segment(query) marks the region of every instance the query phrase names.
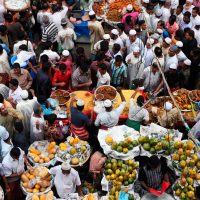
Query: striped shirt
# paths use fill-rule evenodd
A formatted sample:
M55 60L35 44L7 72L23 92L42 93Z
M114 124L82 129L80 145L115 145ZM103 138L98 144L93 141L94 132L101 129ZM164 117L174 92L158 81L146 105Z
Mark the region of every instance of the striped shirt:
M113 61L113 63L111 65L112 74L111 81L112 85L119 86L123 84L124 78L127 78L127 66L126 68L125 64L122 63L120 67L116 67L115 65L115 61Z
M49 41L53 43L55 42L57 38L58 30L57 25L56 27L55 23L49 23L46 27L45 25L42 31L42 40L40 41L45 42Z

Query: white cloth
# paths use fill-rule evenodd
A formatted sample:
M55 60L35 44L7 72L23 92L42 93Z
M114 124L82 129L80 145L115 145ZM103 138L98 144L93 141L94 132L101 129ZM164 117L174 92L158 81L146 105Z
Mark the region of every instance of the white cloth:
M160 9L162 9L162 13L161 20L163 20L166 24L168 22L170 15L171 17L170 9L169 8L165 8L164 6Z
M11 97L15 103L18 103L22 100L21 95L22 90L20 86L18 86L16 90L12 92L11 88L9 91L9 97Z
M186 24L183 20L181 21L179 26L182 31L184 31L185 28L190 28L190 30L193 26L190 20L190 23Z
M200 47L200 29L198 30L194 28L193 29L195 36L194 36L197 41L197 46Z
M144 54L143 58L145 67L147 67L152 64L153 59L154 57L154 53L151 47L150 49L149 49L145 47Z
M196 26L197 21L200 21L200 16L198 15L194 18L191 14L190 20L192 24L193 27Z
M129 115L130 116L128 116L130 120L132 120L140 122L145 121L149 121L149 115L148 111L144 108L139 107L136 102L135 102L133 98L130 99Z
M17 55L17 61L16 59L15 63L19 63L20 65L25 62L29 60L31 58L35 56L35 53L34 52L30 52L22 50L23 51L20 51Z
M181 51L177 54L176 55L179 63L180 62L181 62L187 59L186 55L182 52L184 51Z
M183 12L183 14L187 11L191 13L192 15L192 10L194 7L194 5L192 5L188 8L186 9L185 5L186 6L184 3L183 8L182 14Z
M25 155L24 151L20 149L20 156L18 160L14 159L10 156L10 152L5 156L2 162L3 170L3 171L5 175L5 176L9 176L13 174L14 173L18 173L22 171L24 171L24 155Z
M168 55L167 54L166 58L164 71L167 71L168 70L170 65L173 64L179 65L178 64L178 60L176 55L175 55L171 57Z
M124 32L119 36L122 40L125 47L126 41L128 38L127 34Z
M53 63L54 62L60 59L60 57L57 52L50 50L45 50L40 54L40 58L42 55L46 55L49 57L49 61L50 59Z
M182 21L183 19L183 13L178 14L180 15L176 15L177 19L176 17L176 21L179 25Z
M139 20L145 20L146 22L147 27L148 27L150 32L153 32L153 30L151 22L152 20L151 21L152 15L150 15L145 11L147 10L143 10L143 13L140 13L138 17Z
M64 51L65 50L70 50L74 48L74 42L77 38L77 37L73 29L69 28L65 28L67 29L61 29L58 33L58 38L57 40L60 45L61 43L61 45Z
M160 19L161 18L157 18L154 14L151 19L151 21L153 32L155 32L157 28L157 24Z
M0 56L0 73L6 73L10 74L10 69L11 71L10 66L8 60L8 56L6 51L3 49L3 52Z
M43 20L43 16L45 16L45 15L49 17L49 21L52 22L53 21L52 18L52 13L46 11L42 11L42 10L38 12L37 17L37 21L41 26L41 31L43 29L44 25L43 21L41 20Z
M144 45L141 39L137 38L136 39L132 44L129 38L126 40L126 44L127 52L129 55L132 51L133 52L134 47L138 46L140 49L140 54L143 55L144 51Z
M0 5L0 25L3 25L5 21L4 16L4 14L6 11L5 7L2 5Z
M98 80L97 83L97 87L98 87L102 85L110 85L110 80L111 80L110 76L107 72L103 75L101 75L101 74L98 70L97 75Z
M38 118L33 116L33 115L32 113L30 120L30 142L33 143L35 141L39 141L44 139L44 129L45 121L42 115L40 118ZM39 129L37 129L36 124L39 124Z
M76 186L80 186L81 184L80 178L78 173L75 169L71 168L70 174L66 175L65 176L62 172L61 165L54 167L50 169L50 174L55 175L54 183L55 183L56 190L59 196L59 197L64 199L66 198L68 194L75 193L76 189Z
M179 4L179 0L171 0L171 9L173 9L174 10L175 8L176 10Z
M143 76L142 80L143 79L144 80L143 85L145 90L150 91L148 92L152 91L156 90L156 89L159 85L161 81L160 74L161 73L157 72L154 74L152 71L150 66L148 66L148 67L144 69Z
M152 63L156 62L157 64L157 60L159 62L162 69L164 69L165 63L165 58L163 54L162 57L158 58L154 58L152 62Z
M5 142L1 139L1 149L2 147L1 151L1 155L3 159L7 154L9 151L10 153L11 148L12 150L13 144L9 144Z
M196 124L194 125L190 131L190 132L193 136L195 138L199 139L200 137L200 113L199 113L196 118L195 121L196 119Z
M116 40L112 40L112 43L115 44L119 44L122 49L124 46L124 44L121 38L119 36Z
M58 29L58 31L62 29L61 22L62 18L66 18L67 17L68 7L64 6L63 6L62 10L59 11L52 14L52 20L56 25Z
M23 115L23 119L24 131L25 133L29 133L30 129L30 119L33 112L33 108L34 106L37 102L37 98L35 97L31 100L23 100L18 103L16 107L16 110L22 113Z
M126 104L125 100L124 103L123 101L119 107L115 109L110 112L105 112L107 111L98 114L96 119L95 121L95 125L98 126L104 126L109 128L117 125L119 120L119 118L124 109L126 105Z
M14 44L13 49L13 54L16 55L20 52L19 47L24 44L25 45L27 45L27 40L21 40L23 41L18 41L18 42ZM29 52L33 52L34 53L33 47L31 42L29 40L28 42L28 50Z

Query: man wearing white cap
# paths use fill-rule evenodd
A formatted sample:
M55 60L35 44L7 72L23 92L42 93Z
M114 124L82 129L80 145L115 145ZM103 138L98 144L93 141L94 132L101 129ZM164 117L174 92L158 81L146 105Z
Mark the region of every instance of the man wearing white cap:
M89 14L90 21L88 22L88 26L90 33L91 50L91 51L94 55L95 51L94 53L94 45L99 41L103 39L104 31L103 27L102 26L101 22L97 21L96 19L96 15L94 11L90 11Z
M77 38L76 34L73 29L68 27L67 25L67 21L66 18L64 18L61 20L61 24L62 28L58 33L58 35L57 39L60 50L60 52L61 54L62 50L67 50L71 51L74 47L74 42Z
M24 132L25 132L27 138L31 137L30 136L30 119L33 112L33 109L34 107L37 103L37 97L34 96L33 99L29 99L29 95L27 90L22 90L21 94L22 100L17 104L16 109L17 111L21 112L23 116L23 120L22 120L24 128Z
M178 41L177 40L176 45L178 48L178 50L176 52L177 60L178 58L178 63L182 62L187 59L186 55L184 54L182 50L183 44L181 41Z
M137 38L137 34L135 30L133 29L132 28L129 32L129 37L126 41L127 54L130 54L133 50L135 46L139 47L141 55L143 55L144 51L144 45L141 39Z
M126 102L123 94L121 90L121 89L118 88L117 90L120 95L122 103L121 104L118 108L113 109L112 102L109 100L105 100L104 102L104 106L106 111L98 114L96 119L95 122L95 126L97 126L103 129L105 129L113 127L117 125L119 120L119 118L124 109L126 105Z
M192 14L192 10L194 7L194 5L192 5L193 1L194 0L186 0L186 2L183 6L183 12L182 10L183 14L188 11L189 12Z
M161 19L162 14L162 10L160 9L156 9L154 14L151 19L151 22L154 33L156 30L158 21Z
M122 39L119 37L119 31L116 29L112 29L110 35L112 44L115 44L116 43L120 45L122 49L124 46Z
M104 34L103 36L103 40L101 40L94 44L94 48L95 52L99 51L100 49L100 43L103 41L108 41L109 43L109 47L110 51L112 48L112 44L110 36L110 34Z
M153 52L156 47L161 47L162 45L162 43L160 43L160 39L162 39L161 35L157 34L159 33L155 33L151 35L151 38L154 39L154 42L152 46Z
M74 193L75 193L78 191L79 196L81 197L83 196L80 178L78 172L73 168L71 166L69 162L65 162L61 164L63 165L54 166L56 167L51 168L49 172L45 177L45 178L49 176L49 173L55 177L54 180L56 190L59 197L63 199L67 198L68 195Z
M200 47L200 19L197 20L195 26L191 29L193 30L195 35L195 39L197 40L197 46Z
M126 60L125 58L127 65L128 63L128 80L129 88L132 84L133 80L137 79L141 79L142 77L142 76L144 69L144 65L141 54L140 53L140 48L137 46L135 46L133 50L133 52L131 52L131 53L127 55Z
M61 64L62 63L66 65L71 71L73 70L72 61L72 59L69 51L68 50L64 50L62 53L61 58L59 63ZM72 56L73 58L73 55Z
M171 1L167 0L166 0L164 4L161 9L162 9L162 13L161 20L165 22L165 25L167 23L171 14L170 11Z
M8 132L6 131L5 131L1 138L1 156L3 159L12 148L13 146L13 144L10 137Z
M181 65L179 69L179 73L181 77L181 83L182 83L181 87L184 88L188 88L189 82L190 73L191 61L189 59L185 59Z
M165 70L165 72L170 68L168 67L172 64L174 64L178 65L178 60L176 54L177 49L178 51L178 47L175 45L174 45L170 47L168 51L168 54L166 55L165 66L164 72Z
M165 57L167 55L170 47L171 41L171 39L167 37L168 38L165 38L162 44L162 51Z
M154 39L150 38L148 38L146 43L143 57L144 61L145 68L152 64L152 61L154 57L154 53L152 49L152 46L154 42Z

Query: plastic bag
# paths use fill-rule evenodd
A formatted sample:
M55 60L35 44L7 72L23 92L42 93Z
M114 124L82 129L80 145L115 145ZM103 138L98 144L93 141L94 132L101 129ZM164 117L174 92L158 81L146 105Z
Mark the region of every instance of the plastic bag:
M129 200L129 194L122 191L121 190L119 196L118 200Z

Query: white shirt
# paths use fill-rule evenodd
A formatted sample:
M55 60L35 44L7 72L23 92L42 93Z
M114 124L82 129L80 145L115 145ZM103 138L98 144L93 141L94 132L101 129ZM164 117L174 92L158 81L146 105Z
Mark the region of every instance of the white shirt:
M11 97L15 103L19 103L22 99L21 96L22 90L20 86L18 86L16 90L12 92L11 88L9 91L9 97Z
M42 10L38 12L37 17L37 22L41 25L41 29L43 29L44 25L42 21L44 15L45 15L49 17L49 21L52 22L52 13L46 11L42 11Z
M179 25L182 21L183 19L183 13L178 14L180 15L176 15L177 19L176 17L176 21Z
M144 120L145 121L149 121L149 114L147 110L138 106L132 97L130 100L129 115L129 119L132 120L136 121L141 122Z
M183 20L181 21L179 26L182 31L184 31L185 28L190 28L190 30L193 26L190 20L190 23L187 24L187 22L186 24Z
M194 28L192 29L194 32L195 36L194 36L197 41L197 46L200 47L200 29L198 30Z
M162 69L164 69L165 63L165 59L164 55L160 58L155 57L152 62L152 63L157 62L155 63L159 62Z
M3 49L3 52L0 56L0 73L6 73L10 74L10 69L11 71L10 66L8 60L8 56L7 52Z
M152 64L153 59L154 57L154 53L151 47L150 49L146 47L145 47L143 59L144 59L144 63L145 67L147 67Z
M129 54L132 53L135 46L138 46L140 49L140 54L143 55L144 51L144 45L141 39L137 38L136 39L134 42L131 42L129 38L126 40L127 53Z
M18 173L22 171L24 171L24 155L25 155L24 151L20 149L20 155L19 160L14 159L10 156L10 152L5 156L2 162L3 170L3 171L5 175L5 176L9 176L13 174L14 173Z
M73 29L69 28L65 28L67 29L61 29L58 33L58 40L57 38L58 43L60 43L64 51L65 50L70 50L74 48L74 40L78 39L77 38L77 37Z
M173 9L174 10L175 8L176 10L179 4L179 0L171 0L171 9Z
M5 21L4 16L4 14L6 11L5 7L2 5L0 5L0 25L3 25Z
M189 9L186 9L185 7L186 5L184 3L183 8L182 14L183 12L183 14L187 11L191 13L192 15L192 10L194 7L194 5L191 5Z
M54 181L57 192L59 196L59 197L64 199L66 198L68 194L75 193L76 189L76 186L80 186L81 184L80 178L78 173L75 169L71 168L70 174L66 175L65 176L62 172L61 165L54 167L50 169L50 174L56 175Z
M172 56L174 57L169 57L169 55L167 55L166 58L165 66L164 70L165 72L170 68L168 67L172 64L174 64L178 65L178 60L176 55Z
M150 32L154 32L153 31L151 23L151 20L152 16L147 13L146 10L143 10L143 13L140 13L138 17L139 20L145 20L146 22L146 24Z
M7 154L9 151L10 153L10 151L13 147L13 146L12 142L11 144L9 144L5 142L3 142L5 141L1 139L1 149L2 147L1 151L1 155L3 159Z
M199 20L200 22L200 16L198 15L194 18L191 14L190 20L192 24L193 27L197 25L196 24Z
M163 20L166 24L168 22L170 15L171 17L170 9L169 8L165 8L164 6L160 9L162 9L162 13L161 20Z
M97 75L98 80L97 83L97 87L101 86L102 85L110 85L110 79L111 81L110 75L106 72L105 74L101 75L101 74L98 70Z
M119 37L115 40L112 40L112 43L115 44L119 44L122 49L124 46L122 39Z
M145 90L149 91L153 91L156 90L156 89L160 83L161 81L160 74L161 73L157 72L154 74L152 71L150 66L148 66L148 67L144 69L143 76L143 81L144 79L143 85Z
M30 120L30 140L32 144L35 141L39 141L44 139L44 129L45 121L42 115L39 119L38 117L34 117L32 113ZM36 124L39 124L39 129L36 128Z
M180 62L181 62L187 59L186 55L182 52L184 51L181 51L177 54L176 55L179 63Z
M157 28L157 24L160 19L161 18L157 18L154 14L151 19L151 21L153 32L155 32Z
M40 58L42 55L46 55L50 58L48 59L52 61L52 62L56 62L55 61L60 59L60 57L57 52L50 50L45 50L40 54Z
M119 36L122 40L124 45L125 45L126 41L128 38L127 34L124 32Z
M13 54L16 55L20 52L19 49L20 46L24 44L27 45L27 40L21 40L23 41L18 41L18 42L14 44L13 49ZM34 52L33 47L31 42L29 40L28 43L28 51L35 53Z
M123 101L119 107L115 109L110 112L105 112L107 111L98 114L96 119L95 121L95 125L98 126L104 126L110 128L116 126L118 124L119 118L124 109L126 105L126 104L125 100L124 103Z

